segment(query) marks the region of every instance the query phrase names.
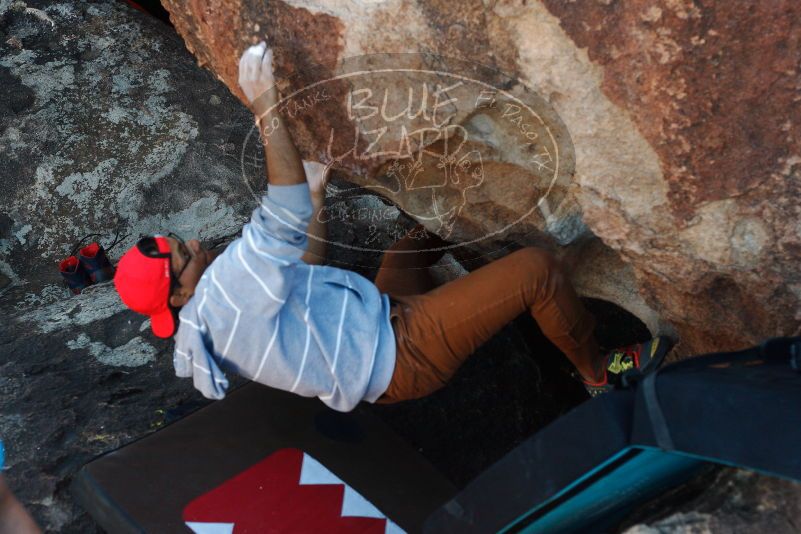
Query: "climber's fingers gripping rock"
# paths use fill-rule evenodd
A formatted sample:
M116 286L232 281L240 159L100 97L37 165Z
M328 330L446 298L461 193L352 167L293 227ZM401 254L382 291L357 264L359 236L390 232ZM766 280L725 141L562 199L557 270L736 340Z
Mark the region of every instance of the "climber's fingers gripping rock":
M275 82L273 71L273 53L272 49L267 47L266 43L263 41L256 45L252 46L245 50L239 62L239 84L251 104L260 96L269 89L274 86Z

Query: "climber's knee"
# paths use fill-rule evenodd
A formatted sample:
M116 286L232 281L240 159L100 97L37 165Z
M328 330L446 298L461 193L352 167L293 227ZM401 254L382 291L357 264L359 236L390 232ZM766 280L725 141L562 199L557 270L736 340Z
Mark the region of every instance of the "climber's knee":
M559 270L559 265L557 260L551 253L544 249L536 247L526 247L512 253L518 257L520 262L524 264L528 270L532 272L546 274Z
M516 275L520 281L537 293L544 288L549 288L548 292L564 285L565 279L558 260L549 251L536 247L524 247L509 255L515 257Z

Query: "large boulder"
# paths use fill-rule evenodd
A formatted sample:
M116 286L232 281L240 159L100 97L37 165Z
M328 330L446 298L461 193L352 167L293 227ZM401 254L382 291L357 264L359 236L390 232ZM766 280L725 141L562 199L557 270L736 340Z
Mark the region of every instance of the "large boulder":
M436 232L482 253L494 254L510 246L535 244L552 248L569 259L582 294L605 297L640 315L653 331L675 331L680 340L679 354L741 348L769 336L798 333L801 325L801 275L796 266L801 255L799 143L799 3L787 0L755 5L744 0L697 3L693 0L565 2L556 0L443 2L435 0L364 0L359 2L211 0L207 2L162 0L191 52L241 99L237 78L238 58L246 47L265 38L274 48L283 94L302 103L290 126L305 155L328 156L351 180L376 190ZM392 152L404 135L391 128L378 140L375 117L359 116L348 103L377 108L387 91L390 110L404 109L404 89L417 85L419 71L436 72L447 97L457 95L454 73L499 91L499 107L454 104L441 136L420 140L404 153ZM528 104L541 122L534 125L555 134L532 148L547 151L556 172L544 173L541 160L523 157L506 105L516 97ZM452 175L440 160L453 156L482 174ZM372 149L374 158L335 158L347 144ZM317 102L307 89L320 80L331 80L328 102ZM387 186L414 171L416 188ZM394 66L416 72L405 77L376 74ZM441 146L445 138L465 143L460 154ZM372 73L356 82L342 77L359 69ZM374 100L357 101L368 88ZM466 59L482 65L465 67Z
M801 254L801 158L801 115L798 65L801 58L801 4L791 0L770 2L673 0L655 3L638 0L572 3L549 0L544 2L563 30L602 72L601 90L629 116L656 155L662 173L654 187L623 175L609 177L609 183L579 178L589 197L582 203L589 226L634 264L643 291L677 327L685 347L695 350L734 349L772 335L798 334L801 323L801 271L797 268ZM618 217L622 213L611 201L617 191L632 190L632 200L644 207L657 206L649 200L659 186L661 208L635 216Z

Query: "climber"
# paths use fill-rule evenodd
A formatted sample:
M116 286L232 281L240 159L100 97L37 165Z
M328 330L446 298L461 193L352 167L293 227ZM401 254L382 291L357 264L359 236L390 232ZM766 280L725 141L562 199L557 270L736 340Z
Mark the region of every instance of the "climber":
M336 410L349 411L361 401L389 403L426 396L444 385L472 352L518 315L527 311L536 319L546 336L571 359L591 396L612 389L625 369L638 368L647 370L659 365L669 348L669 340L661 338L602 355L593 337L594 322L552 256L537 248L524 248L437 288L426 268L442 257L444 242L433 234L418 240L421 226L393 245L385 254L374 284L355 272L323 265L325 227L318 216L329 174L322 164L304 165L281 115L272 69L272 51L263 42L246 50L239 63L239 82L261 129L268 169L267 192L238 239L216 257L193 240L185 244L174 235L143 238L120 259L114 283L122 299L132 310L149 315L153 332L159 337L175 336L174 364L177 376L192 377L196 388L209 398L224 398L229 383L226 372L305 396L315 396Z

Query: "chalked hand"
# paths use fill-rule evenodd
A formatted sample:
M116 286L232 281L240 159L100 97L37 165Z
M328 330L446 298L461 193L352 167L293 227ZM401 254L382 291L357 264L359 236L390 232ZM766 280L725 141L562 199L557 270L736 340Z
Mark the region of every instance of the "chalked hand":
M251 46L245 51L240 59L239 66L239 84L251 104L266 91L275 85L275 81L273 71L273 53L272 49L267 47L266 43L263 41L257 45Z

